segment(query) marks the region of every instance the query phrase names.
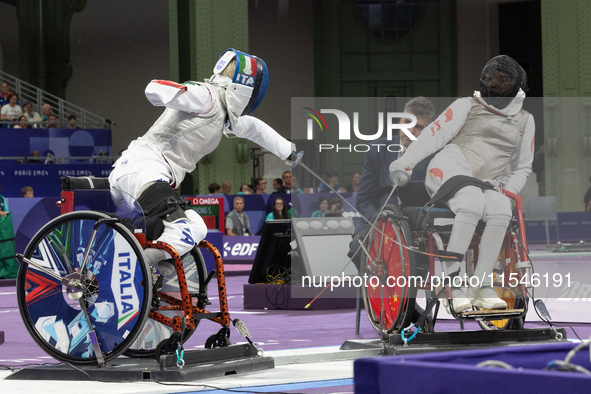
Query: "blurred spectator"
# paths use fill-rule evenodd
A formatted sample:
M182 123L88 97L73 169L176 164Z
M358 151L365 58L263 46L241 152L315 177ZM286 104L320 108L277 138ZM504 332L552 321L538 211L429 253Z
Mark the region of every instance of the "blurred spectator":
M18 95L15 93L10 93L8 97L8 104L1 107L0 114L0 120L7 120L13 122L17 120L22 113L22 109L17 103L18 99ZM13 127L13 125L7 125L7 127Z
M81 128L77 126L77 119L75 115L71 115L67 118L69 125L68 129L79 129Z
M273 180L273 186L274 192L272 193L278 193L278 192L283 186L283 181L281 178L277 178Z
M255 193L259 195L266 194L265 191L267 184L266 180L263 178L260 177L255 179Z
M8 83L4 82L3 81L0 87L0 108L5 105L9 103L9 96L11 92Z
M52 107L48 104L44 104L42 107L42 112L41 116L43 121L47 122L49 121L49 117L52 113Z
M32 187L26 186L22 188L21 192L23 197L26 198L33 198L34 196L34 191Z
M233 202L234 209L226 216L226 221L225 225L226 229L226 235L231 236L247 236L252 235L250 232L250 225L248 217L243 211L244 207L244 199L239 196L235 196Z
M286 171L282 174L281 185L275 191L274 193L289 194L291 194L292 175L290 171ZM275 180L274 182L274 188L275 186ZM276 181L279 180L278 178Z
M292 183L292 175L291 171L287 170L282 174L283 185L286 190L285 194L286 193L290 194L291 193Z
M23 114L18 117L18 124L14 125L14 128L20 128L25 129L32 128L32 127L28 120L26 115Z
M240 187L240 191L238 192L239 196L240 194L245 195L251 194L255 191L254 190L250 185L245 184Z
M352 179L351 183L347 188L346 190L349 192L354 192L356 193L359 187L360 182L362 177L361 173L355 172L352 177Z
M232 186L230 182L226 181L222 183L221 188L222 194L227 195L231 194L231 190Z
M220 185L216 183L213 183L209 185L208 188L210 194L220 194L220 193L221 186Z
M320 197L318 204L319 208L320 209L312 213L311 217L325 217L329 207L328 200L326 197Z
M39 159L40 155L39 151L35 150L31 152L31 156L29 157L27 162L30 163L41 163L43 162Z
M329 204L330 206L330 212L327 212L325 216L329 217L341 216L344 210L342 200L338 197L336 197L331 199Z
M5 215L9 213L9 210L7 202L5 198L5 197L0 194L0 217ZM0 185L0 190L1 188L1 183Z
M282 197L277 197L274 202L272 210L266 217L265 221L281 219L288 219L290 218L288 210L286 206Z
M60 120L59 119L56 115L52 114L50 116L49 114L48 127L49 128L61 128Z
M332 191L328 186L329 184L332 189L333 189L340 193L341 192L346 192L346 189L341 188L338 184L338 174L336 170L332 170L332 171L327 172L326 177L327 175L327 183L323 182L319 187L318 191L321 192L332 192Z
M41 123L43 119L41 117L38 113L33 111L33 107L32 103L26 101L23 105L23 113L27 118L27 119L32 126L33 127L39 127L40 121Z
M299 181L296 177L292 177L292 185L291 189L293 192L294 193L304 193L304 191L299 185Z

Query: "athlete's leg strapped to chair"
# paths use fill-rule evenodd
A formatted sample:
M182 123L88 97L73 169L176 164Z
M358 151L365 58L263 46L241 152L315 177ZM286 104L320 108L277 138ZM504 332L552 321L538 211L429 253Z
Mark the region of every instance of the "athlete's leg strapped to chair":
M446 195L442 199L447 201L448 206L456 214L447 249L448 252L465 255L473 236L479 220L484 220L487 224L481 242L481 246L477 268L481 281L483 273L492 272L498 254L511 216L510 201L503 195L493 190L486 190L493 188L490 184L471 177L471 170L467 161L460 156L454 156L454 150L437 155L430 164L429 169L431 176L426 179L426 186L429 192L433 197L430 203L439 195ZM479 283L479 288L471 291L467 300L460 288L453 290L454 300L454 309L457 313L460 307L466 309L473 303L480 306L492 309L501 308L506 308L507 304L497 296L489 281L485 279L484 283ZM443 270L446 275L453 274L460 270L460 263L456 261L447 261L443 260ZM462 299L456 303L456 296ZM432 176L433 172L439 176ZM451 183L455 184L450 188Z
M478 287L469 289L468 300L471 305L492 309L506 308L507 304L500 299L492 287L491 274L504 238L511 216L511 209L509 200L501 194L492 190L485 190L472 186L467 186L458 191L449 201L450 209L456 213L447 251L461 254L465 254L473 236L478 220L482 219L486 224L480 243L479 259L474 274L479 280ZM446 262L448 271L453 272L459 269L459 263L455 262L450 263Z
M167 182L154 182L147 185L137 200L144 212L146 219L146 235L147 239L165 242L171 245L182 256L190 251L195 245L205 238L207 229L201 217L191 209L188 200L177 195ZM146 249L145 253L152 265L171 257L168 253L158 249ZM168 274L175 270L172 263L162 262L158 265L161 273Z

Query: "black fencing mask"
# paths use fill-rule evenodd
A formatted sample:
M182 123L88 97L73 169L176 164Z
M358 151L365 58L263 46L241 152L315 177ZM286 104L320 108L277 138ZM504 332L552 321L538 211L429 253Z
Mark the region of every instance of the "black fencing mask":
M525 91L527 88L527 75L521 66L513 59L506 55L500 55L491 59L484 67L480 77L480 92L481 96L488 104L500 109L505 108L517 94L520 88Z

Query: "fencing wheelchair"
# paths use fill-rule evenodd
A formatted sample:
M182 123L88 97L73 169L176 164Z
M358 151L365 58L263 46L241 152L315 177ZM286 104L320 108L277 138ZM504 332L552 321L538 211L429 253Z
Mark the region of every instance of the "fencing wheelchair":
M63 177L62 184L61 215L44 225L33 237L22 255L17 255L21 263L17 279L17 298L20 312L26 327L32 337L43 350L56 359L75 364L105 364L122 354L138 357L159 357L182 349L182 345L195 331L201 320L207 319L221 325L221 329L206 340L205 348L230 346L230 317L227 300L222 256L212 244L203 241L186 255L181 257L168 243L146 240L146 221L143 210L134 199L125 193L109 190L108 179ZM154 248L166 251L171 255L175 271L161 278L161 286L153 287L153 274L144 252L145 248ZM207 286L216 274L219 299L219 312L210 312L205 309L209 303ZM200 249L206 249L215 259L216 269L208 274Z
M440 305L439 299L444 297L451 306L453 298L450 283L442 280L435 266L435 257L441 260L453 258L446 250L455 214L441 202L448 200L458 190L465 185L479 181L473 178L459 176L448 180L433 198L429 197L422 182L411 182L408 186L397 189L402 202L401 206L387 205L371 219L366 233L357 236L362 252L359 275L366 275L375 280L362 288L363 301L370 323L385 340L390 334L401 334L405 343L420 331L433 333ZM471 310L457 313L450 307L452 316L461 321L475 319L483 330L510 329L523 328L528 302L528 289L530 285L531 265L527 258L527 248L521 199L518 195L505 191L505 195L514 201L513 215L493 271L493 286L498 296L508 304L507 310L487 310L474 306ZM478 261L479 243L484 225L481 221L477 227L465 257L466 277L470 277ZM425 291L427 305L423 313L416 313L415 308L418 290ZM470 284L464 278L460 287L466 287ZM417 328L413 334L410 330L413 326ZM464 256L454 257L461 261ZM491 187L487 183L481 187Z

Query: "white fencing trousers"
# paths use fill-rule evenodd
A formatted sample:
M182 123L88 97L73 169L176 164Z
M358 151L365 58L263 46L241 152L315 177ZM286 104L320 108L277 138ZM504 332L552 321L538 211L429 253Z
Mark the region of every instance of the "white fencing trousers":
M147 185L156 181L164 181L172 184L173 175L170 168L161 154L147 143L135 140L130 146L117 161L113 170L109 177L111 188L125 193L136 200ZM194 245L202 241L207 234L207 228L202 218L193 210L185 210L186 219L182 218L172 223L164 221L164 231L157 240L170 244L182 256L190 251ZM172 257L167 253L163 252L164 257L157 256L150 256L151 264L153 264L162 259Z
M474 186L466 186L458 191L447 203L450 208L456 215L447 249L449 251L465 255L479 220L485 222L486 226L481 239L479 257L474 275L478 277L481 286L491 286L490 275L493 269L503 242L512 215L510 199L495 190L483 190ZM442 184L453 176L460 175L473 176L470 167L461 150L456 145L449 145L436 155L429 165L426 181L426 187L431 196L435 194ZM444 269L446 275L460 270L460 262L446 262Z

